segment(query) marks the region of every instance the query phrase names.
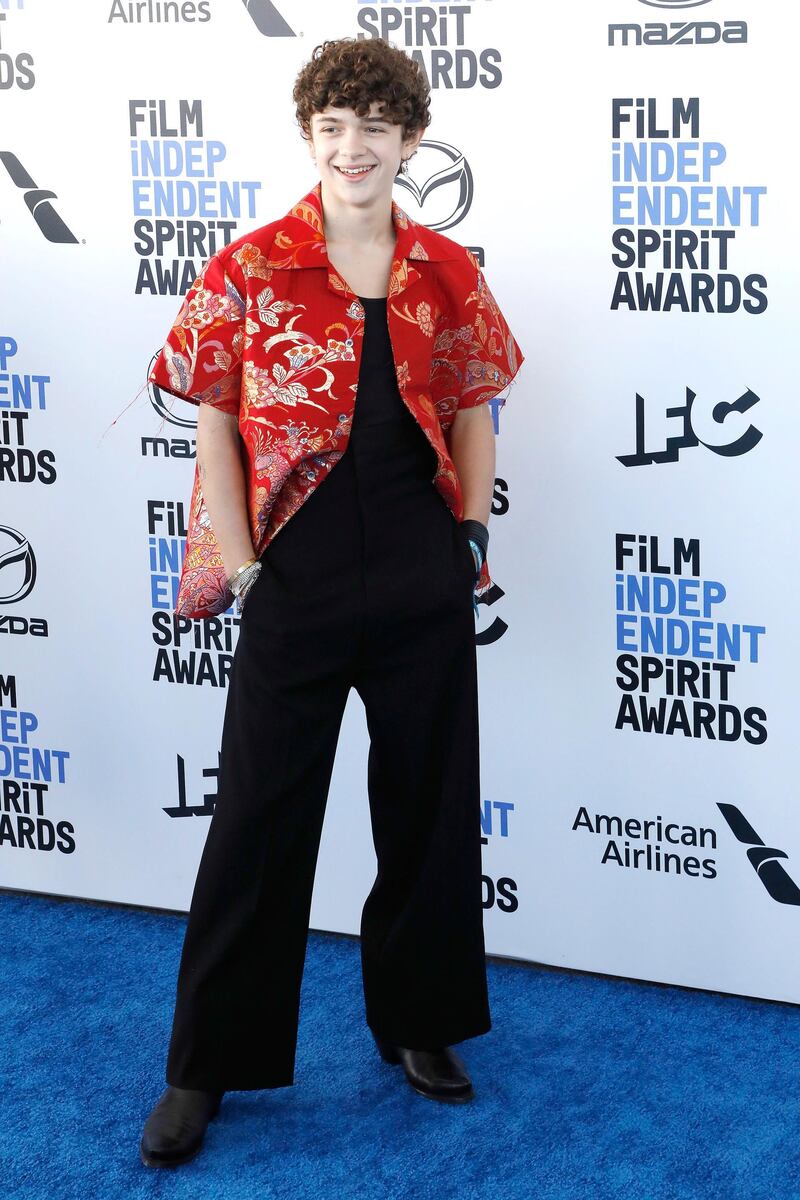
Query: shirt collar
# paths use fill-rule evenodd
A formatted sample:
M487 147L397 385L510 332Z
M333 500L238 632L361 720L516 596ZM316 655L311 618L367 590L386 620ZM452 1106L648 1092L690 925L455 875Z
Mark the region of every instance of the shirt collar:
M273 268L286 269L328 266L328 287L341 295L343 282L348 294L352 294L346 284L336 272L327 255L321 195L321 180L280 219L266 265ZM439 236L425 226L412 220L392 198L391 213L396 233L395 251L392 263L389 294L393 295L401 291L421 275L409 261L444 261L456 259L456 255Z

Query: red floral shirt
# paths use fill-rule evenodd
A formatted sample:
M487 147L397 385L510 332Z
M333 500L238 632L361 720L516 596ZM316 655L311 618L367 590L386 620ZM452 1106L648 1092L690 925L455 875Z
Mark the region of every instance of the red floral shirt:
M147 379L161 390L196 404L206 403L238 417L246 471L247 510L254 549L258 556L340 459L347 446L353 417L365 318L364 307L327 258L320 182L283 217L244 235L212 256L192 285ZM400 394L436 452L438 464L433 481L458 521L463 517L462 489L448 449L449 435L457 410L486 402L508 387L524 359L471 251L412 219L392 200L396 242L388 289L387 314ZM187 525L187 537L175 613L191 618L204 618L227 611L234 599L205 505L196 464ZM492 584L486 560L476 584L476 596L485 593Z

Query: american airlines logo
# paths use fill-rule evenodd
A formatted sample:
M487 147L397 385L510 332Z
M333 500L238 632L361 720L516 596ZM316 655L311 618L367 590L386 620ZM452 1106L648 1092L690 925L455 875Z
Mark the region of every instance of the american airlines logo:
M9 151L0 151L0 163L5 169L13 184L23 192L23 200L45 238L50 242L63 244L77 243L78 239L66 225L51 203L58 196L55 192L48 189L39 188L15 154Z
M733 804L718 802L718 806L737 840L748 848L746 854L760 881L772 899L782 904L800 905L800 889L779 860L788 860L788 854L781 849L767 846L746 819L739 808Z
M273 3L269 0L242 0L259 33L268 37L296 37L295 33Z

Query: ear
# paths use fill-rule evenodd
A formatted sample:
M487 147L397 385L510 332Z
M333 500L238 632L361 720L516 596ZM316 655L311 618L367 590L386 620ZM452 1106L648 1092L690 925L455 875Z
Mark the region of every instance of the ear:
M315 153L313 140L310 128L307 134L301 124L299 131L301 139L308 147L312 159Z
M425 133L425 129L420 129L413 134L407 139L403 141L403 152L407 155L416 150Z

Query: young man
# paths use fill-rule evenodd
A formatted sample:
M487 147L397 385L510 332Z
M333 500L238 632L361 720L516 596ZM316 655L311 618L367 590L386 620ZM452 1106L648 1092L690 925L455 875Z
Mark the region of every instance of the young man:
M473 603L491 584L485 555L495 460L493 426L486 401L506 388L524 359L472 255L452 240L410 220L392 199L392 184L429 124L427 83L417 63L384 41L343 39L321 45L295 81L296 113L321 179L284 217L240 238L211 259L187 296L149 379L161 389L199 405L196 472L176 612L201 619L227 610L236 596L241 619L222 732L218 795L193 893L180 967L165 1090L145 1125L140 1152L146 1165L174 1165L195 1156L224 1092L293 1085L300 991L316 860L341 719L351 686L364 702L370 739L368 790L378 874L362 911L361 946L366 1018L383 1059L402 1065L408 1082L427 1098L461 1103L475 1094L453 1044L490 1030L482 922L477 677Z

